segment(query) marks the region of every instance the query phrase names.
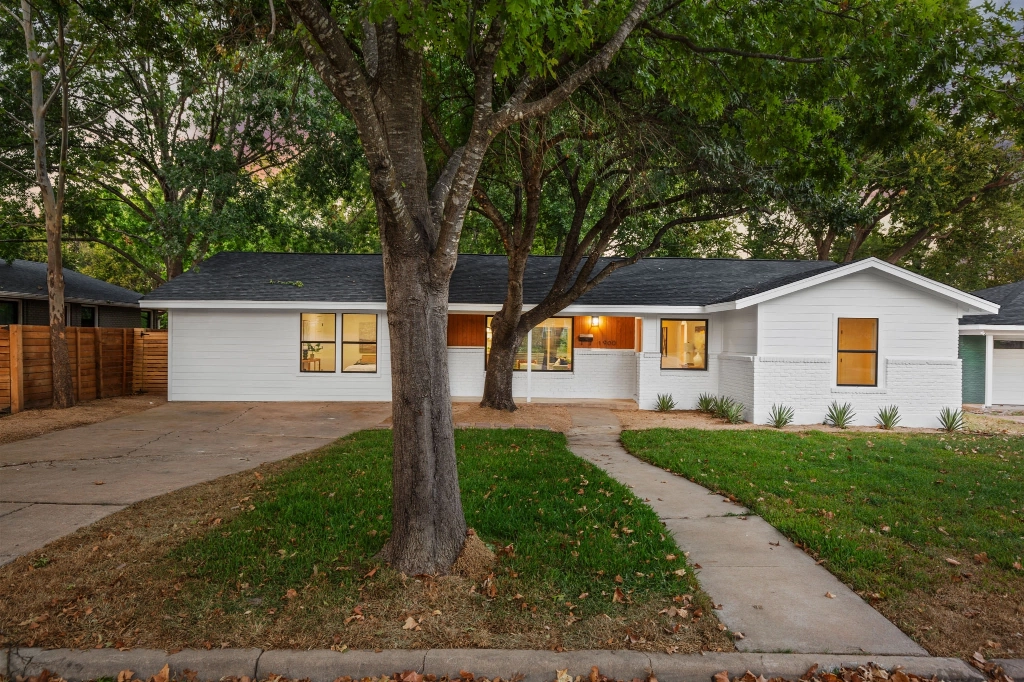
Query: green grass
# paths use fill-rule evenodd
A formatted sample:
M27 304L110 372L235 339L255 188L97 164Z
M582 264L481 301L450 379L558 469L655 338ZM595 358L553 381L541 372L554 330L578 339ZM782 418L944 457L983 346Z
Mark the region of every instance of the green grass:
M540 430L457 430L456 443L463 502L468 523L488 544L514 547L514 557L502 557L496 581L501 595L519 593L532 602L554 604L587 593L600 598L581 601L576 608L580 615L613 607L610 596L618 585L636 601L696 589L689 570L684 578L673 573L686 562L652 510L624 487L568 450L563 435ZM379 564L374 557L386 540L390 526L391 482L391 432L384 429L354 433L293 469L266 478L252 500L243 501L244 512L173 552L174 568L206 604L214 593L221 608L238 611L260 598L279 604L282 593L316 584L324 602L356 602L368 582L363 577Z
M622 433L622 442L634 455L720 492L731 494L794 541L803 544L826 561L826 566L854 588L891 596L949 581L952 573L971 570L972 557L983 552L1008 577L1024 577L1012 564L1024 560L1024 438L960 434L944 435L831 434L818 431L787 433L767 430L719 431L657 429ZM962 561L959 569L946 562L946 557Z

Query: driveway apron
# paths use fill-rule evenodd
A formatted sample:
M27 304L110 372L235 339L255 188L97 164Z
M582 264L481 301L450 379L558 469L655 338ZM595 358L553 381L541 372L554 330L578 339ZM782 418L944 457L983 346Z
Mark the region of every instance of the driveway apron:
M578 407L569 409L574 427L567 434L572 452L602 468L631 489L654 509L697 570L699 582L716 604L718 617L730 630L744 634L735 643L739 651L852 654L928 655L926 651L763 519L696 484L631 456L621 445L617 417L608 409Z
M355 431L379 425L390 413L389 403L221 403L173 402L144 412L0 446L0 566L135 502L320 447Z

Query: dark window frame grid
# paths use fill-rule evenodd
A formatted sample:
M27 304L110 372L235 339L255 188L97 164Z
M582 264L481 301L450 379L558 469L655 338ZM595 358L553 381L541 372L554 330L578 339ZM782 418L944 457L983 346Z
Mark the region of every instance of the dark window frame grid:
M568 342L569 354L569 369L565 370L543 369L534 369L530 371L538 372L568 374L574 374L575 370L575 316L554 316L544 319L545 323L548 319L566 319L570 320L570 334ZM485 315L485 326L484 369L487 370L489 359L489 338L488 333L490 329L490 321L495 315ZM518 369L513 366L513 372L527 372L527 369Z
M299 316L300 334L300 366L299 370L301 374L333 374L337 373L337 369L331 370L307 370L302 368L303 357L302 352L305 344L310 343L318 343L322 345L329 345L334 346L335 366L337 367L338 361L337 357L338 351L337 344L338 326L337 313L300 312ZM330 315L334 318L334 334L335 342L330 342L304 341L302 331L302 319L303 315Z
M342 337L341 346L341 365L340 369L341 373L364 375L374 375L379 373L379 356L378 352L379 334L379 317L377 313L363 313L351 312L349 313L341 313L341 333ZM344 340L344 317L347 315L372 315L374 318L374 342L350 341L348 342ZM344 349L346 345L364 346L365 345L373 345L374 349L375 364L373 371L347 370L344 367Z
M659 318L659 345L660 357L659 362L660 370L665 371L709 371L708 344L709 346L710 329L709 318ZM703 322L705 326L705 342L704 363L704 367L664 367L664 359L667 355L667 340L665 334L666 327L664 326L663 322Z
M879 348L880 318L873 318L837 317L836 356L836 387L878 387L879 383L878 362ZM840 336L840 328L842 321L847 319L852 320L860 320L869 319L875 321L875 327L874 350L839 350ZM874 354L874 367L873 372L874 382L870 384L860 383L839 383L839 357L841 353Z

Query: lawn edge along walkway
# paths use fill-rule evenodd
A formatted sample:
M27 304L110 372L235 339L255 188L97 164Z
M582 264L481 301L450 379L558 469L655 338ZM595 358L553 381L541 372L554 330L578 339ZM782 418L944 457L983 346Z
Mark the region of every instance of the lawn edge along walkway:
M652 674L660 682L708 682L716 672L726 671L736 677L749 670L752 674L796 680L815 663L825 671L871 663L890 670L898 666L917 675L955 682L985 682L985 676L959 659L904 656L714 653L699 655L674 655L628 651L588 650L561 652L538 650L458 649L364 651L227 649L185 650L170 654L161 650L135 649L51 650L22 648L0 651L0 675L10 679L37 677L45 670L70 682L85 682L102 678L116 678L122 670L132 670L136 679L149 679L167 665L172 679L185 679L185 670L196 672L196 681L219 680L228 676L267 680L271 675L312 682L331 682L346 675L356 680L408 671L458 678L463 670L480 677L510 679L518 673L524 676L522 682L552 682L558 670L567 670L570 675L587 677L593 665L602 673L619 680L645 679Z
M699 582L715 603L718 617L731 631L743 634L734 643L739 651L928 656L927 652L839 580L760 517L697 484L638 459L627 452L619 440L620 427L616 416L607 408L575 407L569 409L573 425L567 434L570 451L603 469L653 508L698 571Z

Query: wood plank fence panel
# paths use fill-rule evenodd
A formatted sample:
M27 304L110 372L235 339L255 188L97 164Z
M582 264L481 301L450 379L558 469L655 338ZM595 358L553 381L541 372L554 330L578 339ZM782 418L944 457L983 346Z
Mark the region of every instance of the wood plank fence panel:
M132 394L136 392L166 393L167 379L167 332L133 329L93 328L68 327L66 331L76 401L86 401L98 398ZM0 411L47 407L52 404L52 377L49 330L48 326L0 325Z

